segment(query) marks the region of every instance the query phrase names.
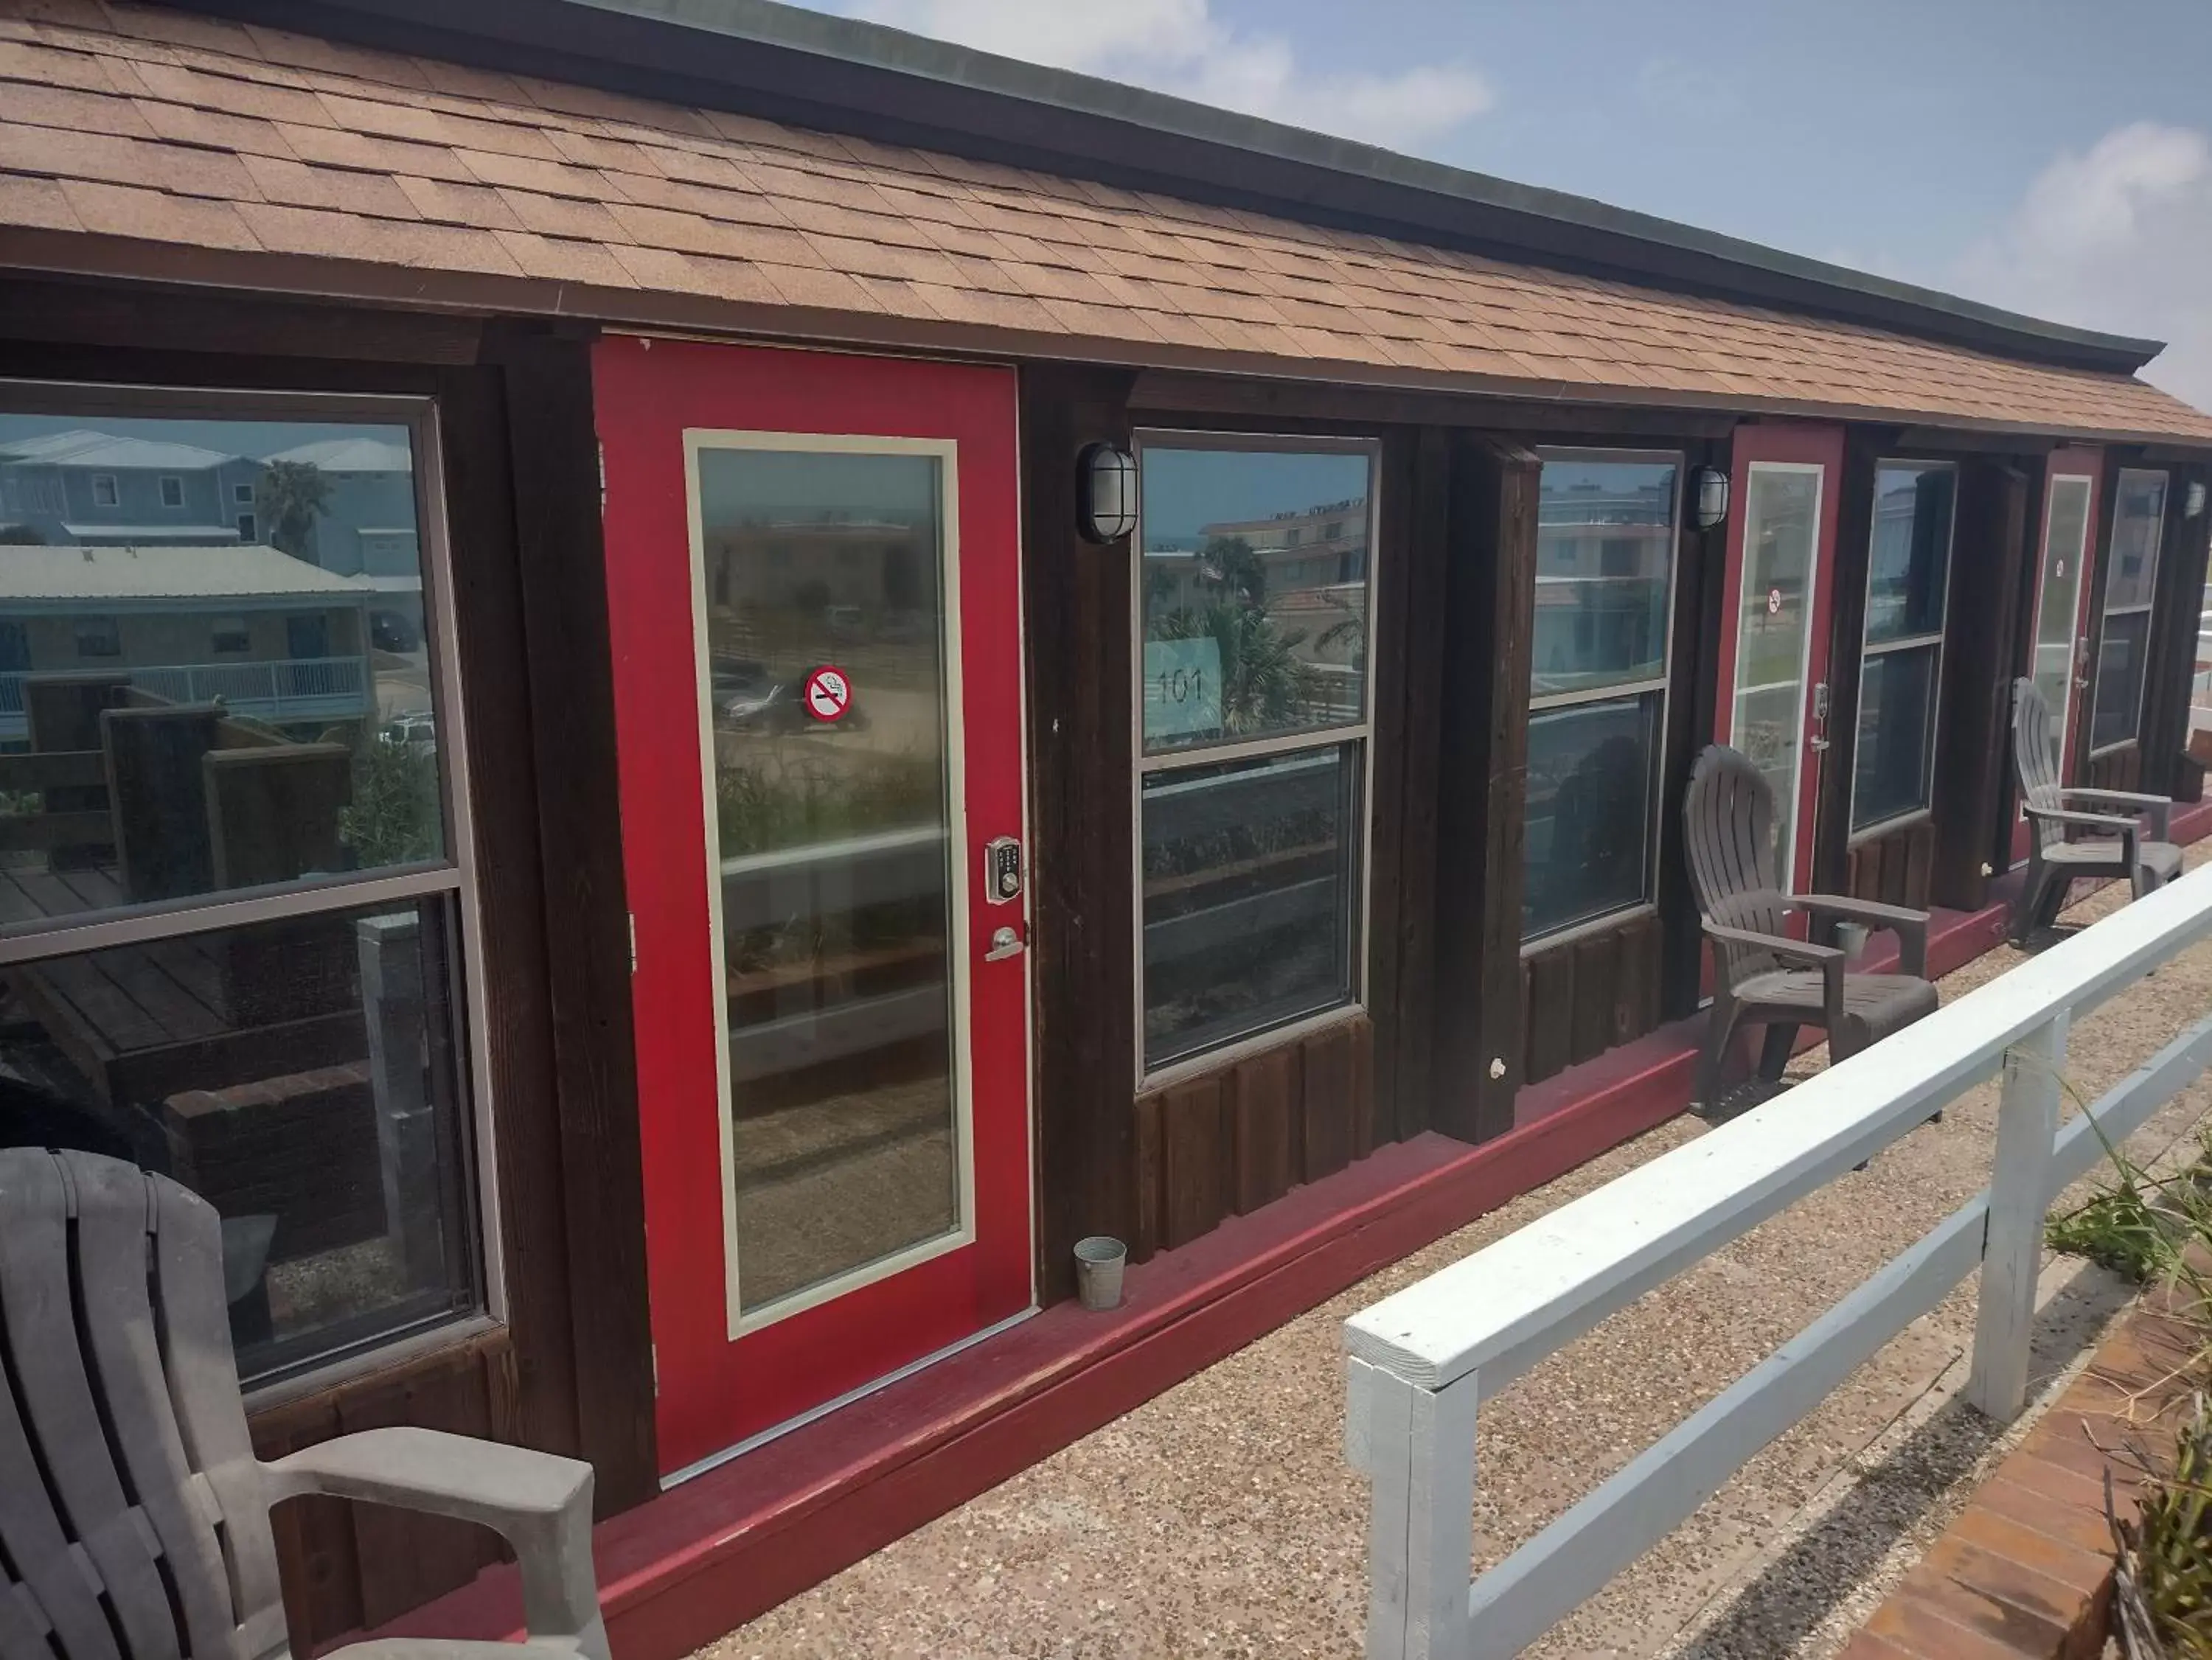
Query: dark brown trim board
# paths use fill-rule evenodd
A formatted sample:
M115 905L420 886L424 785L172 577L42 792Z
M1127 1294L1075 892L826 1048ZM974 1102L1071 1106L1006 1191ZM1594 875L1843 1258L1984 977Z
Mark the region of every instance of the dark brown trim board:
M1436 1040L1431 1127L1464 1141L1484 1141L1511 1128L1513 1097L1522 1081L1520 990L1528 722L1540 458L1521 445L1462 433L1452 444L1445 601L1446 649L1440 686L1438 846L1454 852L1437 860Z
M2016 639L2033 572L2031 471L2004 456L1966 458L1960 470L1933 802L1936 834L1929 891L1932 902L1959 909L1979 908L1985 894L1992 845L2001 842L2009 849L2012 791L2009 726L2014 660L2007 647Z
M1135 855L1132 809L1131 543L1088 544L1077 531L1077 458L1095 440L1129 444L1128 373L1117 370L1030 364L1020 371L1023 570L1034 879L1032 952L1040 1297L1048 1303L1073 1294L1073 1243L1096 1233L1140 1242L1136 1180L1139 1155L1133 1106L1135 1043L1132 912Z
M1875 482L1879 461L1890 453L1893 434L1887 429L1855 427L1847 429L1838 490L1835 540L1830 567L1829 648L1826 670L1830 709L1824 730L1829 748L1820 771L1814 808L1813 881L1815 891L1845 892L1852 830L1850 821L1856 766L1856 746Z
M2212 494L2212 468L2200 462L2171 465L2167 504L2155 590L2142 725L2141 788L2192 802L2201 797L2203 768L2188 754L2191 699L2207 574L2208 551L2212 549L2212 503L2191 517L2186 508L2192 488Z

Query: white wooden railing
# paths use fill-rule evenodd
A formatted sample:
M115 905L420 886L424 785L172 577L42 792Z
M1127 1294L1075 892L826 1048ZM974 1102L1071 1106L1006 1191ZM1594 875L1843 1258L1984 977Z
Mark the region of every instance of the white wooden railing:
M1369 1657L1498 1657L1516 1654L1693 1512L1749 1458L1810 1411L1856 1366L1979 1267L1983 1275L1967 1400L2001 1421L2018 1416L2027 1399L2031 1328L2045 1211L2055 1195L2149 1118L2212 1063L2212 1016L2198 1021L2061 1130L2059 1118L2068 1025L2212 931L2212 865L2110 916L1875 1046L1349 1318L1347 1451L1371 1481ZM1477 1400L1493 1394L1582 1332L1906 1134L1967 1088L2002 1072L1991 1186L1470 1586Z

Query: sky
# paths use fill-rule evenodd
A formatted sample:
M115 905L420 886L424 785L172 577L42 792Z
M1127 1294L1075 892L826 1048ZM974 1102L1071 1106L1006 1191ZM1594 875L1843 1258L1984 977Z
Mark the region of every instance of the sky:
M2212 409L2212 0L811 0L814 5L989 50L1150 87L1509 179L1575 193L2055 319L2171 342L2146 377Z

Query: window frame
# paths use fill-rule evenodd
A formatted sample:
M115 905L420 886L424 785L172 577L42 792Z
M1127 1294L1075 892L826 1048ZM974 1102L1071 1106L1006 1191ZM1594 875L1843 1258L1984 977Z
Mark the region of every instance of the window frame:
M1874 517L1869 515L1864 591L1863 594L1857 688L1853 709L1850 796L1847 812L1847 845L1856 845L1930 816L1933 810L1933 783L1942 715L1942 674L1955 563L1960 470L1957 462L1940 457L1879 457L1874 465L1876 492L1882 468L1895 465L1948 471L1953 479L1944 546L1943 605L1936 629L1876 642L1867 638L1872 597ZM1856 719L1863 706L1867 668L1869 659L1895 652L1925 650L1933 647L1935 659L1931 673L1929 720L1918 804L1863 825L1858 821L1858 742Z
M2106 666L2105 643L2112 615L2150 615L2156 607L2155 586L2164 550L2164 530L2172 507L2172 475L2170 468L2122 467L2114 471L2112 488L2112 524L2116 528L2126 481L2131 475L2156 476L2163 481L2146 585L2150 597L2141 602L2115 607L2104 603L2104 594L2109 591L2110 569L2104 571L2096 632L2096 669L2087 692L2088 756L2093 759L2116 753L2141 741L2144 700L2147 695L2150 627L2146 624L2144 645L2137 658L2133 729L2127 736L2100 746L2094 743L2098 710ZM2109 568L2111 536L2107 536L2106 564Z
M164 512L184 512L188 506L183 475L161 474L157 476L157 500L159 507ZM169 498L173 484L176 500L173 502Z
M444 900L457 942L450 969L462 980L453 1001L462 1061L459 1185L468 1198L458 1252L477 1293L477 1306L356 1340L252 1385L246 1402L286 1396L384 1366L428 1336L507 1319L509 1305L502 1235L479 867L470 795L466 704L459 663L456 597L439 407L432 395L161 385L128 382L0 377L0 413L64 417L362 423L404 427L409 435L423 591L425 643L438 722L444 857L357 876L335 875L231 890L0 927L0 968L131 944L392 903Z
M1381 438L1340 434L1305 434L1140 427L1131 434L1138 489L1137 527L1132 535L1127 611L1130 652L1129 714L1133 764L1130 770L1132 967L1133 1070L1136 1087L1142 1094L1234 1063L1238 1058L1365 1013L1370 930L1375 756L1375 629L1380 572L1383 446ZM1367 541L1360 716L1358 720L1212 745L1195 744L1147 755L1144 731L1144 463L1146 449L1364 455L1368 463ZM1305 751L1338 750L1351 743L1359 748L1356 918L1345 1001L1169 1060L1148 1070L1146 1058L1143 846L1143 783L1147 775Z
M1659 697L1649 788L1651 803L1641 899L1521 938L1520 951L1524 958L1656 912L1665 816L1662 788L1672 692L1673 657L1683 542L1683 512L1689 457L1684 449L1537 445L1534 450L1541 464L1553 461L1650 465L1671 458L1675 472L1670 521L1667 603L1660 672L1654 677L1540 695L1534 690L1534 665L1531 657L1529 696L1523 719L1524 728L1539 715L1583 705L1644 700L1656 692ZM1535 572L1532 568L1530 637L1533 643ZM1539 547L1540 543L1541 467L1538 480Z
M91 503L94 508L120 508L119 482L118 476L112 473L94 473L90 476ZM101 500L102 485L105 485L107 500Z

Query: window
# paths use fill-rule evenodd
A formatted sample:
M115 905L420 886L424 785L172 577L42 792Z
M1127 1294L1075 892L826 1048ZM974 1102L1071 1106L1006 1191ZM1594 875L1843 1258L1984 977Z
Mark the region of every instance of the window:
M255 501L255 487L250 483L240 483L233 485L232 494L234 504L239 506L252 506Z
M2092 712L2091 742L2092 751L2120 746L2138 737L2146 673L2151 612L2167 488L2166 473L2125 469L2118 474L2105 590L2104 620Z
M1528 942L1649 902L1653 897L1657 772L1664 727L1681 458L1677 455L1546 451L1541 473L1533 622L1522 936Z
M113 507L118 506L119 495L117 478L114 475L94 474L91 481L93 501L95 506Z
M183 477L176 476L162 476L159 481L160 504L166 509L181 509L185 505L185 488Z
M1949 463L1884 461L1877 466L1870 546L1851 815L1854 833L1929 809L1931 800L1942 645L1948 615L1948 571L1954 533L1956 471Z
M392 662L368 650L368 590L295 555L314 523L346 512L319 472L317 456L373 438L407 457L429 439L429 407L417 400L16 387L0 381L0 447L94 433L108 446L289 461L270 473L270 546L0 545L0 1126L5 1142L93 1149L168 1173L211 1202L222 1216L226 1288L237 1358L250 1384L293 1376L483 1306L472 1180L462 863L449 824L462 766L449 721L438 571L430 567L429 651ZM434 744L385 742L386 724L401 718L446 730ZM325 650L307 663L285 659L300 617ZM401 509L415 518L412 476L402 468Z
M1139 639L1138 836L1141 1069L1146 1073L1355 1003L1361 994L1370 738L1369 651L1375 445L1358 441L1155 434L1140 441L1141 548L1133 603Z

